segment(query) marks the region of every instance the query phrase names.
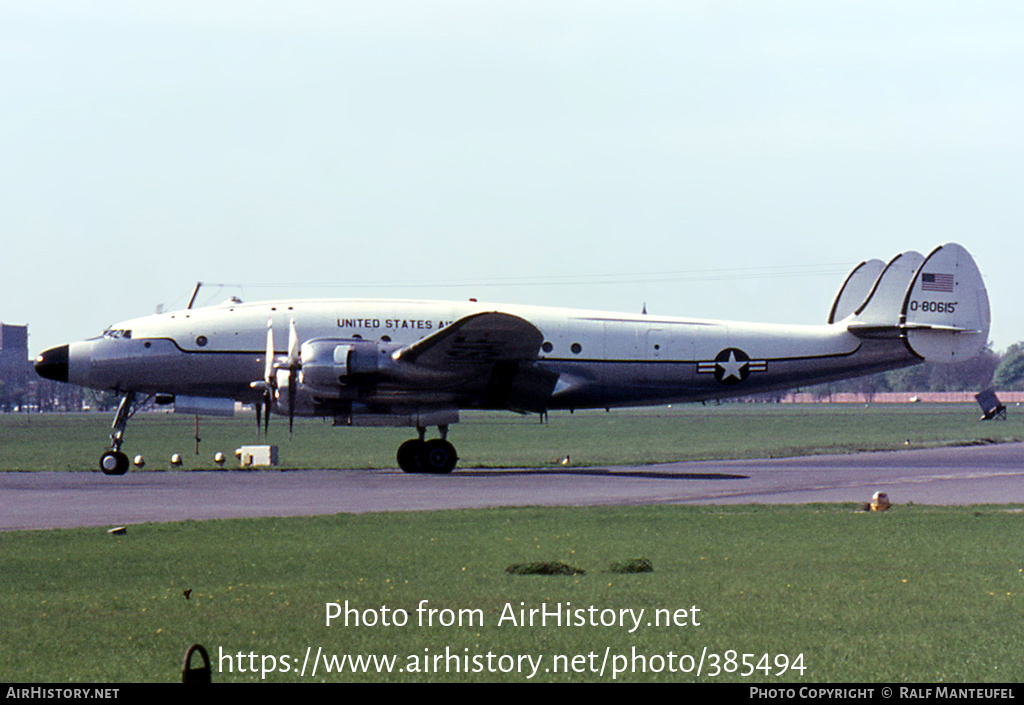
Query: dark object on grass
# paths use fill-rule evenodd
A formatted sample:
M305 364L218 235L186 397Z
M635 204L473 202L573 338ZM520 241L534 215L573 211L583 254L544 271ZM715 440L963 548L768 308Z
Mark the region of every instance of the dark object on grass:
M535 563L515 564L511 565L506 568L506 572L515 575L568 575L585 574L585 570L559 562L533 562Z
M610 572L626 574L631 573L644 573L653 572L653 568L651 560L644 558L630 560L623 563L613 563L610 567Z
M201 644L193 644L185 653L182 677L182 683L211 683L211 675L210 660L206 650ZM197 652L204 665L194 668L191 664L192 657Z
M983 412L983 415L980 420L989 420L994 418L1006 420L1006 407L998 399L993 388L989 388L975 395L977 401Z

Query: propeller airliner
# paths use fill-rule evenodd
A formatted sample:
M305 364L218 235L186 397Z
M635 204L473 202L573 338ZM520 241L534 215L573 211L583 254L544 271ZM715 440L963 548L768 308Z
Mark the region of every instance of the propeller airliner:
M253 404L265 431L271 412L289 417L327 417L339 426L408 426L418 434L397 448L397 465L406 472L451 473L459 457L446 436L464 408L543 413L551 410L645 406L736 397L870 374L931 361L953 363L971 359L987 344L990 321L988 295L974 258L959 244L945 244L927 255L907 251L887 262L871 259L856 266L842 285L823 325L776 325L531 306L442 301L345 299L298 299L245 303L233 298L218 305L159 313L115 324L98 337L48 349L34 361L39 376L120 394L121 400L112 427L111 444L99 460L105 474L124 475L130 464L122 449L127 423L143 396L193 413L231 414L236 402ZM425 439L428 427L438 427L439 438Z

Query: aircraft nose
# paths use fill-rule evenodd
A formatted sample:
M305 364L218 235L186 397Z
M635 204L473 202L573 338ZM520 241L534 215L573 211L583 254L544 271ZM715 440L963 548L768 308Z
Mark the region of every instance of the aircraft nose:
M34 362L34 367L37 374L44 378L61 382L68 382L69 368L69 345L56 346L41 353Z

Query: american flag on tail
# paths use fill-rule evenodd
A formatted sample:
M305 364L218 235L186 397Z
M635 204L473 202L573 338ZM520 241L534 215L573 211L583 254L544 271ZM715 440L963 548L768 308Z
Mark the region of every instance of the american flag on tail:
M922 273L921 277L922 291L953 293L954 288L954 275L943 273Z

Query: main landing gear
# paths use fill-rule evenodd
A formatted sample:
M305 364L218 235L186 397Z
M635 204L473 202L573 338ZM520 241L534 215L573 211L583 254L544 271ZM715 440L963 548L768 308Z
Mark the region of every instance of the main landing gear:
M446 474L452 472L457 464L458 456L455 448L447 439L448 425L438 426L441 437L436 439L425 440L426 427L418 427L418 438L408 440L401 445L397 452L397 461L399 466L404 472L413 473Z
M102 454L99 463L100 470L106 475L123 475L128 471L130 463L127 455L120 451L123 440L127 422L135 412L132 408L135 398L135 392L126 392L122 397L112 425L111 440L111 447Z
M440 438L426 440L426 427L418 427L418 438L408 440L398 448L397 459L400 468L407 473L447 474L453 471L458 461L458 456L455 448L447 439L448 425L439 425ZM128 420L133 416L138 407L135 403L136 396L135 392L127 392L123 394L112 424L111 445L100 457L99 466L103 473L109 475L123 475L128 471L130 464L128 456L120 450L124 440L124 435Z

